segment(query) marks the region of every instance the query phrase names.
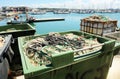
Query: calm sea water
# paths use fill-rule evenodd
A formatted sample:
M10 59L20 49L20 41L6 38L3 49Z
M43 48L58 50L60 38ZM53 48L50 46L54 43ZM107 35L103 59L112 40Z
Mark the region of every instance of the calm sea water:
M75 13L67 14L54 14L50 12L42 15L29 15L34 17L37 18L65 18L65 20L63 21L55 21L47 22L43 22L33 23L36 25L34 26L36 29L36 34L45 34L51 32L60 32L65 31L76 30L80 30L80 19L93 15L95 14L79 14ZM103 14L98 13L101 15L107 16L113 19L119 20L118 21L118 27L120 27L120 13L101 13ZM0 25L3 26L1 25L6 25L7 19L6 19L2 21L0 21ZM24 14L23 16L25 16Z

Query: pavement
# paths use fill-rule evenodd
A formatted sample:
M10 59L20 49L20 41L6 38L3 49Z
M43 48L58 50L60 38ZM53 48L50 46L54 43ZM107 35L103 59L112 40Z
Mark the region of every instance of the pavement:
M109 70L108 74L107 79L120 79L120 54L114 56L111 68Z

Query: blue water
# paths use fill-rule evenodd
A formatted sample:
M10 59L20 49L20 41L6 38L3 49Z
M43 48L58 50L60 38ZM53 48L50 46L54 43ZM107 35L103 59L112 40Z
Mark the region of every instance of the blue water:
M34 17L37 18L65 18L65 20L63 21L55 21L47 22L43 22L33 23L36 25L34 26L36 29L36 34L45 34L51 32L60 32L65 31L76 30L80 30L80 19L93 15L94 14L79 14L75 13L67 14L54 14L50 12L42 15L29 15ZM107 16L113 19L118 20L118 28L120 25L120 13L101 13L103 14L98 13L101 15ZM6 23L7 19L6 19L2 21L0 21L0 25L6 25Z

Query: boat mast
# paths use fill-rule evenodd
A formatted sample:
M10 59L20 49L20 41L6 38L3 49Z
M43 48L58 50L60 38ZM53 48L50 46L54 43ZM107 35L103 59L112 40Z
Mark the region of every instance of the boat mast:
M28 14L28 9L26 7L25 11L26 15L26 20L28 20L29 19Z

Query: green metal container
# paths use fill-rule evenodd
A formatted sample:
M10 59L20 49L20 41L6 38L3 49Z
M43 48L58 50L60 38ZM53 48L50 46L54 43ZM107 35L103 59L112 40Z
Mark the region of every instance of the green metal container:
M30 24L9 24L11 25L0 26L0 35L12 34L13 39L14 38L12 42L15 42L11 44L11 46L14 52L16 52L14 57L18 57L17 58L19 57L19 53L18 49L19 51L18 46L18 42L17 38L21 36L23 36L34 35L36 30L35 30L34 26L33 28Z
M26 79L60 79L106 79L108 71L112 61L113 55L113 51L115 43L115 40L112 40L98 36L82 32L74 31L70 31L68 32L61 32L60 34L62 35L72 33L76 35L81 36L83 35L88 39L92 37L93 38L97 38L98 40L102 45L102 49L93 52L93 51L87 54L84 54L77 57L74 57L74 53L85 49L80 49L72 51L67 50L69 51L60 54L52 55L51 60L52 58L52 65L44 66L46 65L42 66L38 65L39 66L33 66L30 62L29 58L26 55L24 50L24 46L23 45L28 41L32 39L34 39L38 37L45 36L47 35L39 35L31 36L19 37L18 40L20 53L22 62L23 70L24 74Z
M119 32L110 33L105 35L106 37L116 40L116 42L114 50L114 55L118 54L120 50L120 32L118 31Z
M22 36L33 35L35 32L35 28L34 28L29 24L14 24L16 25L12 25L0 26L0 35L7 34L12 34L13 38L16 38Z
M9 71L8 73L9 67L10 62L11 63L14 53L10 51L10 47L12 38L12 35L0 35L0 79L7 79L8 75ZM2 46L1 47L1 45L2 45Z

